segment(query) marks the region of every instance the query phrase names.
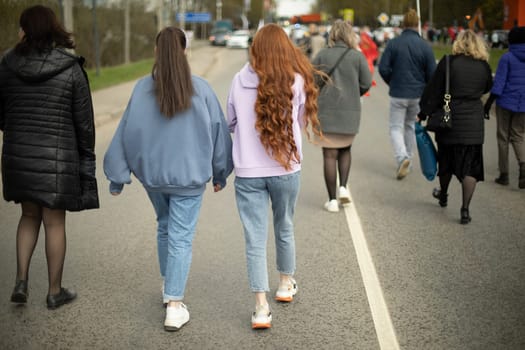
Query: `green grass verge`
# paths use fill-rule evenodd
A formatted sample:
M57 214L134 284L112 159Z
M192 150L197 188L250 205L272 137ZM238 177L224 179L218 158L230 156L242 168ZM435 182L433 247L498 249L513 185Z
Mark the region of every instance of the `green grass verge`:
M95 69L88 69L87 71L90 83L91 90L94 91L115 85L137 79L150 73L153 65L153 58L130 63L132 64L101 68L98 77Z
M497 65L501 56L508 50L506 49L500 49L492 48L491 50L490 48L489 64L492 70L492 74L496 72ZM432 46L436 59L439 60L446 54L451 54L452 46L450 45L436 45Z

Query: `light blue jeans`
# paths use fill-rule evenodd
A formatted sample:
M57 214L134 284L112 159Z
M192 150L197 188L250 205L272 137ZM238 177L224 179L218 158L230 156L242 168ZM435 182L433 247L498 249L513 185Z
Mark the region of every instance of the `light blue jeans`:
M177 301L183 300L185 288L189 272L192 259L192 243L202 201L202 194L195 196L181 196L157 192L147 192L156 212L158 225L157 232L157 240L158 256L161 276L164 278L164 299Z
M247 267L250 286L252 292L269 292L267 262L268 215L269 203L271 199L276 250L276 264L278 272L288 275L293 275L295 271L295 246L293 220L300 184L300 171L292 174L272 177L250 178L235 177L235 189L237 206L244 229L246 247Z
M415 99L409 99L393 98L392 96L390 104L390 114L389 131L395 159L398 165L406 158L412 160L416 143L415 134L415 123L417 115L420 111L419 104L419 98Z

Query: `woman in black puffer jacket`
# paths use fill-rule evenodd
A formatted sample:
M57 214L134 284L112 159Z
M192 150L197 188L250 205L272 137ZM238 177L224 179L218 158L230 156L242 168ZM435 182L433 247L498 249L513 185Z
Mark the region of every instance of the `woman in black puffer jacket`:
M434 189L433 196L438 199L441 207L447 206L448 189L452 176L456 176L462 185L462 206L460 212L460 224L467 224L471 221L469 207L477 182L484 180L484 171L482 150L484 141L484 112L481 97L491 90L493 82L491 71L488 61L488 53L486 45L482 38L469 29L459 34L453 45L450 60L450 91L451 99L450 106L452 117L452 129L436 132L436 141L438 145L438 156L440 189ZM420 100L421 111L418 119L424 119L442 106L445 87L446 66L445 59L441 59L432 78L426 87Z
M37 241L40 225L44 224L46 239L46 254L48 265L49 287L47 301L48 308L53 309L73 300L76 296L75 292L62 288L61 283L66 246L65 227L65 210L77 211L99 207L95 171L95 155L94 150L95 136L93 110L88 82L82 67L84 60L63 50L75 47L70 34L65 31L50 8L38 5L24 10L20 18L19 43L4 55L0 64L0 128L3 132L2 165L3 193L5 200L20 203L22 211L17 233L17 278L11 301L24 304L27 299L27 283L30 260Z

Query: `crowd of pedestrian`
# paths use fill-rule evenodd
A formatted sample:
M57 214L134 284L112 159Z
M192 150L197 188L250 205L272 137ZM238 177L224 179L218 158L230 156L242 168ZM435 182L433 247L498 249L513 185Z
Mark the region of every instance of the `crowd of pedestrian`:
M186 55L187 37L182 29L166 26L156 35L152 73L137 82L103 160L110 193L118 196L134 175L143 185L156 214L158 259L161 279L161 300L166 308L164 329L176 332L188 322L191 315L183 300L192 259L192 244L205 188L210 181L216 193L225 187L230 174L234 172L235 197L244 232L249 287L256 300L250 323L253 329L271 328L272 315L266 294L270 291L267 267L268 211L271 204L279 279L274 297L279 302L292 303L298 290L293 219L300 186L303 131L322 149L327 200L323 208L332 213L351 201L348 181L352 157L350 151L359 131L362 97L369 92L378 51L366 27L357 35L349 22L335 21L326 40L312 25L308 55L276 24L268 24L259 29L250 46L249 62L232 78L225 115L212 87L202 78L192 75ZM74 46L71 34L64 30L51 9L40 5L27 8L20 16L19 43L3 56L0 66L0 128L3 132L2 173L4 199L19 204L22 212L17 231L17 271L11 301L21 305L28 301L29 266L42 223L45 231L49 287L46 306L53 310L76 299L77 293L61 286L66 247L65 212L99 208L95 164L95 134L93 108L83 59L66 51ZM484 140L484 118L489 118L492 102L496 103L499 170L498 184L509 185L508 148L511 143L520 167L518 188L525 188L525 27L514 28L509 35L510 50L500 60L493 83L486 43L471 30L462 31L453 42L452 54L436 63L430 45L418 33L419 18L413 9L405 13L401 35L388 41L379 63L379 74L389 87L390 102L389 131L395 163L395 177L402 181L412 170L415 149L415 125L442 107L442 98L448 86L451 97L452 130L436 131L440 186L433 193L442 208L448 204L448 188L453 175L462 183L461 224L471 222L469 207L477 182L484 180L483 148ZM484 106L481 97L490 91L490 97Z

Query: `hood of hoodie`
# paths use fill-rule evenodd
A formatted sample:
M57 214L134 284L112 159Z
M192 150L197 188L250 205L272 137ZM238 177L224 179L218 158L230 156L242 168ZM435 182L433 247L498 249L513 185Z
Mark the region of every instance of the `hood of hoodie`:
M259 83L259 79L256 73L253 69L249 63L246 63L244 67L240 70L239 74L240 80L241 83L244 88L249 88L256 89Z
M510 44L509 47L509 51L522 62L525 62L525 43L521 43L519 44Z
M9 70L13 71L17 77L24 81L33 82L45 81L53 77L72 66L79 61L79 58L61 49L56 48L51 50L42 52L33 52L24 56L16 54L13 49L6 53L4 57L4 61Z

